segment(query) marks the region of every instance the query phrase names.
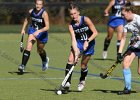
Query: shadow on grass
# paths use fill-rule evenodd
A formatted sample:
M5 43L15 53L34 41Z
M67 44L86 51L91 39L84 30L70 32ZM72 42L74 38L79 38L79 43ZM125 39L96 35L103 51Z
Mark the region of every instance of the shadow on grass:
M34 72L26 72L22 73L17 71L12 71L14 72L9 72L7 73L14 74L20 75L33 73Z
M108 59L99 58L95 58L92 60L99 60L106 61L104 60L113 61L117 61L115 59L107 58Z
M95 89L91 91L99 91L105 93L111 93L118 94L116 93L120 92L122 91L114 90L107 90L99 89ZM133 91L130 92L133 93L137 93L139 92Z
M39 90L45 91L56 92L58 90L56 89L41 89ZM70 90L67 92L80 92L82 91L74 90Z

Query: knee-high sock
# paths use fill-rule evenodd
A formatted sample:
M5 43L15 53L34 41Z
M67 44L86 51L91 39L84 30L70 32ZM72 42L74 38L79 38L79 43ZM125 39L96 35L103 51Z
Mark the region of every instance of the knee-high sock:
M26 66L27 63L29 59L30 55L30 51L24 50L22 58L22 65Z
M104 42L104 46L103 50L106 51L107 51L108 47L109 47L110 43L111 40L109 40L105 39Z
M131 88L131 72L130 68L126 69L123 69L123 73L124 77L125 87L130 90Z
M46 57L47 57L46 51L44 49L42 53L39 53L40 56L42 61L45 62L47 61Z
M88 72L88 68L83 69L82 67L81 69L81 74L80 81L85 80L86 75L87 77Z
M65 70L65 77L67 75L73 65L74 64L69 64L67 63ZM70 82L71 83L72 72L67 81L68 82Z
M116 46L117 48L117 54L120 46L120 40L117 40Z

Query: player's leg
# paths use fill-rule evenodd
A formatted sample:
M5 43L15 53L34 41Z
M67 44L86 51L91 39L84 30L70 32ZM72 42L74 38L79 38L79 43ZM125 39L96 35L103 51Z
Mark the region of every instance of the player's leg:
M84 55L82 56L81 67L81 75L78 86L78 91L82 91L85 85L85 80L88 73L88 69L87 65L89 60L90 60L91 55Z
M130 94L131 92L131 73L130 66L136 55L134 55L136 54L132 52L130 55L125 56L123 63L123 73L125 86L123 91L118 93L119 95L124 94Z
M115 29L109 26L108 27L108 31L107 36L104 41L104 44L103 53L102 55L104 60L105 59L107 58L107 51L110 44L111 40L113 36L114 30Z
M138 73L140 76L140 57L138 57Z
M65 72L65 77L73 65L74 61L74 50L72 48L69 55L68 61L66 65ZM71 82L72 72L68 79L66 85L66 87L70 87Z
M42 71L46 71L44 70L48 69L49 57L47 55L45 49L44 51L45 43L40 42L42 41L37 40L37 51L41 58L42 62Z
M34 36L33 36L31 33L28 37L27 45L25 50L24 50L22 58L22 62L18 69L20 72L24 72L25 67L29 59L30 55L30 51L32 50L33 44L34 44L36 40Z
M123 25L121 25L116 28L117 32L117 41L116 45L117 49L117 54L120 46L120 42L122 37L123 29Z

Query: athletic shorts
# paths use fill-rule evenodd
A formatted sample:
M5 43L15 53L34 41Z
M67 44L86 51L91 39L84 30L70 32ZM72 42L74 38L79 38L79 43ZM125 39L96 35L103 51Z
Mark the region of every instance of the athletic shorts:
M82 51L84 55L93 55L94 54L94 50L95 40L94 40L90 42L89 41L89 45L86 51L83 52L84 48L83 50L84 41L83 40L79 40L78 38L77 42L77 46L79 49L81 53Z
M140 49L135 49L137 48L133 49L128 49L132 52L135 53L136 56L140 57Z
M115 28L121 25L123 25L124 27L125 23L125 19L121 17L111 16L109 17L108 26Z
M48 32L47 31L39 33L36 37L40 42L44 44L47 43L48 39ZM34 28L30 26L28 29L28 35L32 34L37 30L35 29Z

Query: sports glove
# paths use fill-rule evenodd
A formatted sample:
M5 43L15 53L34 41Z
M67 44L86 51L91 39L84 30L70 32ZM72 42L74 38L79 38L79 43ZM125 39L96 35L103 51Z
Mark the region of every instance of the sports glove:
M123 61L123 57L120 52L119 54L118 52L117 56L117 60L119 64L120 63Z
M137 42L138 40L139 42L139 40L138 36L133 36L130 40L130 44L133 44Z

